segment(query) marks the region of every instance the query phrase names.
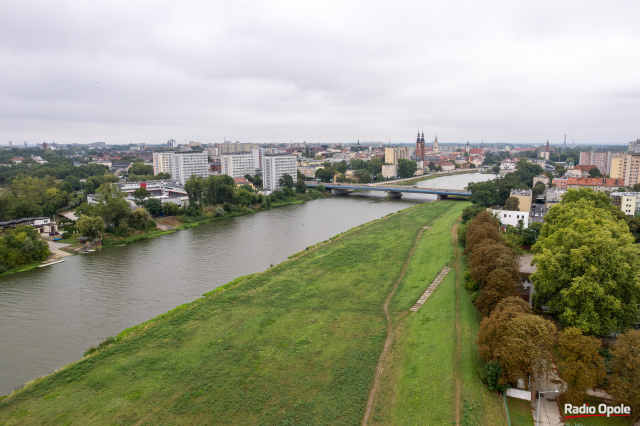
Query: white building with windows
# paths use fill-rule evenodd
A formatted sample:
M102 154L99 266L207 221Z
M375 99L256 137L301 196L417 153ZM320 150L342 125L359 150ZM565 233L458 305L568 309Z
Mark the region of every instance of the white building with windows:
M175 152L173 158L173 164L171 176L172 180L177 181L180 185L184 185L187 180L193 175L204 177L208 177L208 160L207 153L203 152L187 151L182 152Z
M273 191L280 188L279 183L280 178L285 174L289 174L293 178L294 182L297 180L297 157L293 156L273 155L274 156L264 155L262 160L263 182L263 188L269 191Z
M254 154L226 154L221 156L221 173L234 178L239 177L243 177L248 174L252 176L256 173L256 166Z
M528 228L530 221L529 222L530 215L528 211L521 211L499 210L491 210L493 216L499 219L503 227L510 225L516 227L518 226L519 221L523 220L523 229Z
M623 212L630 218L634 218L636 214L640 214L640 192L612 192L610 196L612 204L617 207Z
M154 175L161 173L167 173L171 174L173 171L173 166L174 152L153 152L153 165Z

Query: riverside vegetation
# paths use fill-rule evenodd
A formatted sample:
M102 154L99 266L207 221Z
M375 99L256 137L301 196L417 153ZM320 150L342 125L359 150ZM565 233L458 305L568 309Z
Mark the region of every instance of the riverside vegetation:
M261 273L237 279L199 299L118 334L80 360L51 375L32 382L0 402L0 424L48 423L127 423L163 421L171 423L216 422L241 423L307 423L358 424L362 421L377 362L388 333L383 304L397 280L402 278L390 305L391 319L398 326L383 383L377 394L370 422L444 424L459 421L464 424L492 424L504 421L499 399L484 388L475 372L478 353L473 341L479 322L466 292L459 290L466 265L459 258L458 242L452 239L452 226L467 203L444 201L420 205L361 226ZM450 264L453 269L418 313L408 315L408 310L443 266ZM421 230L412 258L408 257Z

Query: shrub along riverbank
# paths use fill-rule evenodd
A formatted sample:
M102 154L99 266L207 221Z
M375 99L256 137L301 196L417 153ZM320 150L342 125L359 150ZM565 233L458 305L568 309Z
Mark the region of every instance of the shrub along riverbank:
M125 331L81 360L47 377L34 381L0 402L0 423L126 423L163 421L169 423L311 423L356 424L362 420L377 361L386 337L386 320L382 306L402 270L417 235L425 224L433 227L430 248L450 244L450 226L466 204L448 200L416 206L360 227L264 272L242 278L144 324ZM411 295L401 297L396 309L407 309L412 297L421 292L409 282L404 287ZM426 331L422 331L415 339L434 338ZM434 398L451 398L450 394L436 394ZM451 305L450 296L438 303ZM402 422L402 418L393 416L393 422ZM422 256L420 262L428 262L430 258ZM445 335L444 328L433 332ZM433 349L438 352L441 338Z

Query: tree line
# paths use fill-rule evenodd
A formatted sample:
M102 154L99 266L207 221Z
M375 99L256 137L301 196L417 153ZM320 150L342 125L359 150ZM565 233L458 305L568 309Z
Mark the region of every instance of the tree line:
M640 411L640 332L631 328L639 320L638 304L640 300L640 252L624 221L610 204L606 195L588 190L569 190L560 204L551 209L540 231L540 236L533 248L537 271L530 277L535 284L534 307L548 306L550 314L561 328L559 333L555 323L537 314L519 295L518 250L499 233L499 221L489 213L476 208L466 208L462 218L467 221L465 235L460 235L460 240L466 244L464 253L468 255L470 269L465 280L475 299L475 305L483 317L477 339L480 355L484 362L480 374L491 390L502 390L538 372L547 371L556 359L562 377L567 387L562 397L564 401L576 405L581 404L588 389L597 386L603 387L620 402ZM620 332L614 348L603 348L599 336Z

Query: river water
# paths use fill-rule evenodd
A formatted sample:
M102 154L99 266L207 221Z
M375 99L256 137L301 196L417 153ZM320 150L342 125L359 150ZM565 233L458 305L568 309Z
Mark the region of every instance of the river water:
M80 358L85 350L128 327L144 322L181 304L195 300L203 294L240 276L264 270L287 259L289 255L356 226L419 203L434 201L436 196L411 194L395 200L385 199L384 192L364 191L345 196L323 199L216 222L124 246L112 247L87 255L70 256L62 263L0 278L0 395L6 394L25 383ZM418 186L462 189L470 182L492 179L492 175L464 174L443 177L418 183Z

